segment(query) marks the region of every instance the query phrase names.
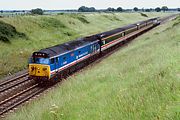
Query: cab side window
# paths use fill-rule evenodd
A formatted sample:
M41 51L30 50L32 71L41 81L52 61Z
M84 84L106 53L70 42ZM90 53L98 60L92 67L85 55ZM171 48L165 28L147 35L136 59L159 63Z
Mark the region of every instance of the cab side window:
M50 60L50 64L54 64L55 61L54 58L51 58Z
M63 57L63 61L66 61L66 57Z
M65 55L62 59L62 65L68 64L67 63L67 57Z
M35 63L34 58L30 57L32 58L29 58L29 63L34 63L34 61Z
M58 63L58 57L56 57L56 63Z

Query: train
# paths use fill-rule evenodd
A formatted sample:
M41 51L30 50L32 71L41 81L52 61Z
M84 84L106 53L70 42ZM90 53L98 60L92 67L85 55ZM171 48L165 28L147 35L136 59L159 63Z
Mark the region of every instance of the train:
M44 82L46 81L55 82L80 69L93 61L103 54L104 54L108 51L111 51L112 48L120 44L124 43L133 37L135 37L139 34L160 24L159 18L152 18L150 19L132 24L112 30L100 33L82 38L79 38L75 40L54 46L48 48L42 49L33 53L30 57L28 65L29 72L29 77L37 81L38 82Z

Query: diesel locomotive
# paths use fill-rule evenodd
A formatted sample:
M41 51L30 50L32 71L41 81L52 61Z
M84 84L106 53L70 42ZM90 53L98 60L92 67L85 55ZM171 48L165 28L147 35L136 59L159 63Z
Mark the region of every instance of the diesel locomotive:
M66 43L47 48L41 50L33 53L29 61L29 77L30 77L39 82L46 81L56 81L77 70L84 66L84 65L89 63L95 59L100 55L108 50L109 50L114 46L119 44L125 42L131 38L136 36L140 33L144 31L154 27L160 24L159 18L153 18L151 19L150 19L132 24L119 28L113 30L82 38L77 39Z

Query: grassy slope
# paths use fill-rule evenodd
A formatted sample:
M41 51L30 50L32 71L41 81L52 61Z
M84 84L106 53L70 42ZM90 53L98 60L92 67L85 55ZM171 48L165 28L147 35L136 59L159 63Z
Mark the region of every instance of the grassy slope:
M121 119L125 120L134 119L138 120L141 119L145 120L154 119L159 119L163 120L168 119L178 120L180 117L180 72L180 60L179 52L180 50L179 44L180 34L180 17L179 19L157 28L146 34L138 38L126 47L122 49L96 65L88 68L80 73L70 77L69 79L63 82L58 88L51 91L39 100L33 102L28 105L23 107L16 113L11 115L6 119L13 120L42 120L65 119L71 120L75 119L79 120L105 119L109 120L114 119ZM178 22L179 20L179 24L174 24Z
M17 30L17 32L24 33L26 36L26 38L17 37L15 34L19 34L11 28L11 31L15 33L9 33L9 36L14 35L14 37L10 38L10 43L5 43L0 40L0 51L1 49L0 56L0 78L10 73L13 73L26 68L27 64L28 58L31 54L34 51L54 45L62 43L66 41L72 40L76 38L96 33L112 29L114 28L141 20L147 19L146 17L142 17L139 13L123 13L119 14L79 14L78 15L74 14L67 14L55 16L27 16L23 17L1 18L0 20L10 25L7 26L14 26ZM148 16L151 17L165 15L161 13L148 13Z

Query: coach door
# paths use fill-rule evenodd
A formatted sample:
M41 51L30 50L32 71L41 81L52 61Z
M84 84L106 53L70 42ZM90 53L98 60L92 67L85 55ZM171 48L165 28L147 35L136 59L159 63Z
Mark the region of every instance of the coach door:
M123 32L122 35L123 38L125 36L125 32Z

